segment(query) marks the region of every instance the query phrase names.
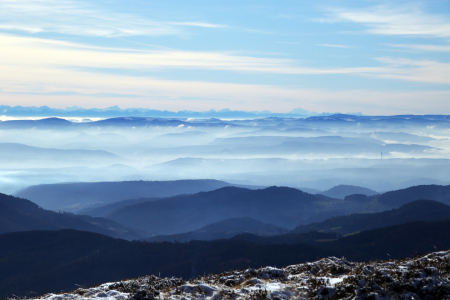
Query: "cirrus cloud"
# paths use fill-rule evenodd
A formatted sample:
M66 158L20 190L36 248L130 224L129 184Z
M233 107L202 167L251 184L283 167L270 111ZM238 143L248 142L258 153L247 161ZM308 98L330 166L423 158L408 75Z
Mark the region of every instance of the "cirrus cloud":
M0 29L14 31L23 31L32 33L49 32L72 35L102 37L147 36L179 35L183 33L182 27L186 27L221 28L226 26L223 25L197 21L196 22L190 21L159 21L128 14L107 11L103 9L99 9L88 3L79 1L63 0L2 0L0 3Z
M330 16L326 19L319 19L323 22L349 22L361 24L367 27L367 33L386 35L401 35L418 36L443 37L445 38L450 37L450 15L427 14L415 6L402 6L404 7L380 5L382 6L371 7L362 9L346 8L332 8L328 9Z

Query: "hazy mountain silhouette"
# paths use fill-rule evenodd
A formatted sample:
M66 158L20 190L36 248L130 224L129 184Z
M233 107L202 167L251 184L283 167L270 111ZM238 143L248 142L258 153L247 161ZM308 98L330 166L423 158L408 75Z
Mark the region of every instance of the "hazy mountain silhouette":
M379 154L381 146L383 142L379 140L370 138L359 138L335 136L303 137L267 136L245 136L247 137L229 138L219 138L206 145L202 145L202 149L193 147L189 149L180 148L180 150L193 151L201 151L205 153L217 153L226 150L231 151L230 154L239 155L278 155L301 154L331 154L343 154L347 155L352 154ZM439 149L428 146L413 144L390 143L383 146L384 156L389 156L391 152L413 153L427 151L434 149Z
M36 128L45 129L66 128L73 127L76 123L71 122L61 118L52 117L50 118L46 118L38 120L11 120L0 122L0 129L27 129Z
M209 191L232 185L226 182L214 180L176 180L174 181L138 181L75 183L47 184L32 186L22 190L16 193L17 196L28 199L47 209L58 210L76 211L93 205L100 206L123 200L143 198L162 197L166 197L184 194L190 194L202 191Z
M146 241L153 242L160 242L165 241L176 242L182 242L194 240L206 240L204 241L230 238L238 234L246 232L261 236L276 235L288 232L289 230L271 224L265 223L249 217L243 217L241 218L232 218L223 220L213 223L191 232L169 235L161 235L146 239Z
M433 200L445 203L450 205L450 185L446 186L434 185L422 185L418 186L415 186L404 189L393 191L387 192L383 194L378 197L378 201L383 204L392 207L398 207L407 203L417 200L422 199Z
M311 231L328 232L337 233L343 235L367 230L416 221L434 221L450 219L450 206L445 204L430 200L417 200L404 205L397 209L377 213L367 214L354 214L346 216L339 216L331 218L319 223L313 223L306 225L297 226L291 233L306 233Z
M143 236L130 229L109 219L99 218L95 218L88 216L82 216L65 213L57 213L52 211L44 210L34 203L28 200L2 194L0 194L0 233L35 230L49 230L72 229L94 232L103 234L118 238L129 239L137 239Z
M429 178L417 178L413 179L400 182L397 184L398 188L396 189L405 189L413 186L426 185L439 185L443 186L449 184L448 181L443 181L435 179Z
M323 191L339 184L343 184L367 187L378 192L383 192L405 188L404 184L397 183L419 177L440 178L445 183L444 177L450 167L450 159L427 159L391 158L387 159L341 158L323 160L309 159L257 158L250 157L239 159L230 154L230 158L201 158L182 153L184 157L145 167L146 171L163 175L168 178L178 178L188 174L197 178L208 177L216 177L226 181L230 181L238 179L251 181L255 184L270 186L270 185L289 186L301 189L303 187L313 188ZM379 156L380 149L378 147L375 155ZM224 157L229 157L225 152Z
M422 136L401 132L384 132L376 131L374 132L366 135L374 138L379 139L384 141L387 140L392 142L393 141L401 143L426 143L434 140L436 139L426 136Z
M130 227L150 230L162 235L172 234L192 231L217 221L230 218L249 217L281 227L290 228L302 223L307 219L312 217L310 209L316 205L317 197L292 188L280 187L271 187L259 190L252 190L235 187L226 187L209 192L203 192L191 195L167 198L155 201L147 202L125 207L111 213L108 217Z
M80 149L74 150L58 149L34 147L17 143L0 143L0 159L2 160L6 159L37 160L83 160L106 159L113 159L118 158L118 156L109 152L101 150L84 150Z
M144 202L153 201L161 199L162 198L140 198L138 199L133 199L120 201L112 203L107 205L96 207L89 207L81 210L77 212L78 214L87 215L95 217L105 217L107 216L114 211L127 206L138 204Z
M349 185L339 185L327 190L319 193L329 197L334 198L343 199L347 196L355 194L361 194L369 196L377 195L379 193L377 192L367 188L357 186Z

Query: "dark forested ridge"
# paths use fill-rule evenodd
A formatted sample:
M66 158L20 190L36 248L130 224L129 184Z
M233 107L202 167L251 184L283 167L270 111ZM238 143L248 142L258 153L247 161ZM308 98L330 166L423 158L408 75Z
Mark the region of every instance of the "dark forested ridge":
M236 232L244 232L242 231L267 233L267 235L272 235L281 233L286 231L286 229L278 227L268 223L264 223L254 219L246 217L240 218L225 219L205 226L198 230L204 232L214 232L230 230Z
M125 239L137 239L143 236L130 229L112 220L101 218L96 218L88 216L82 216L65 213L59 213L42 209L34 203L28 200L6 195L0 193L0 233L34 230L49 230L72 229L94 232Z
M315 206L320 197L305 193L296 189L284 187L274 187L258 190L252 190L234 187L226 187L210 192L203 192L192 195L169 198L128 206L113 212L108 217L133 228L150 228L158 234L171 234L192 231L223 219L245 217L252 218L281 227L292 228L296 225L304 223L305 219L312 218L310 208Z
M259 245L242 241L219 240L210 242L168 243L129 242L91 233L68 230L60 231L32 231L0 235L0 270L0 298L14 294L31 296L26 292L33 291L37 293L76 289L76 285L89 286L115 280L152 274L170 277L177 276L188 278L201 274L248 267L258 267L266 265L285 265L308 260L313 260L331 253L311 245Z
M165 241L176 242L182 242L194 240L213 240L230 238L238 234L246 232L261 236L276 235L282 234L288 232L289 230L270 224L261 222L252 218L246 217L242 217L240 218L232 218L219 221L205 226L197 230L185 233L169 235L161 235L146 239L146 241L153 242L161 242Z
M432 252L438 250L446 250L450 249L450 220L444 221L422 222L416 222L375 229L348 236L330 243L326 246L339 253L341 253L347 258L358 261L365 261L379 259L394 259L408 257L412 257L416 254L422 254Z
M203 191L210 191L227 186L232 186L229 183L216 180L175 180L173 181L133 181L111 182L92 182L74 183L44 184L29 187L18 192L16 196L28 199L47 209L73 211L79 210L93 205L100 206L123 200L143 198L160 197L167 197L176 195L197 193Z
M317 240L314 246L295 242L290 244L276 236L266 239L279 239L277 243L268 242L260 243L243 238L212 241L197 241L186 243L164 243L132 242L108 237L93 233L70 230L52 231L33 231L10 233L0 235L0 293L0 298L15 295L32 296L29 291L40 293L76 289L76 285L89 286L105 282L152 274L170 277L177 276L187 278L206 273L219 273L225 270L271 265L279 267L318 259L327 256L345 257L350 260L364 261L380 259L407 257L450 248L449 221L410 223L367 231L333 241ZM316 234L318 238L325 234Z
M412 201L422 199L439 201L450 205L450 185L445 186L437 185L421 185L417 186L413 186L405 189L387 192L383 194L378 197L378 201L383 204L392 207L398 207Z
M313 223L306 225L301 225L292 230L292 233L306 233L311 231L332 232L343 235L361 231L384 227L393 225L402 224L414 221L433 221L450 219L450 206L436 201L428 200L417 200L404 205L399 208L377 213L367 214L354 214L346 216L339 216L331 218L319 223Z
M237 240L255 243L264 245L277 244L311 244L318 245L324 242L335 240L337 239L337 235L334 233L328 233L311 231L307 233L289 233L271 236L260 236L250 233L245 233L239 234L229 239L232 240Z

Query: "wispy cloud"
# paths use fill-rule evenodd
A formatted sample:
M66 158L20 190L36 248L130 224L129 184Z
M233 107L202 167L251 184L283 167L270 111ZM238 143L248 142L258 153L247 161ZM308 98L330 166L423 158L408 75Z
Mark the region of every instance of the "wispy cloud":
M214 24L202 22L168 22L168 24L180 26L190 26L195 27L214 28L223 28L228 27L228 26L220 24Z
M65 99L64 105L71 101L85 106L98 105L103 100L108 107L112 103L133 105L144 107L157 107L161 109L204 109L212 107L219 108L250 109L256 104L262 109L280 111L279 103L283 103L283 109L293 109L303 103L307 103L316 110L338 110L342 105L357 110L366 105L381 112L398 105L397 112L408 104L407 99L416 99L417 110L408 111L413 112L423 109L432 113L432 109L421 104L418 96L433 100L433 109L448 102L449 91L440 93L423 92L400 93L364 91L350 91L344 92L301 89L284 86L178 80L165 80L146 75L138 76L127 75L126 69L136 71L179 69L226 70L236 72L269 73L274 74L307 75L344 74L398 80L445 84L450 84L450 64L421 60L422 61L393 58L379 58L379 67L333 68L303 68L294 60L246 56L222 52L199 52L170 49L146 50L94 47L87 45L67 42L0 34L0 70L0 100L4 103L29 103L27 98L38 100L39 105L60 99ZM193 102L186 102L185 98L197 99ZM121 97L119 103L110 99Z
M379 74L373 74L372 76L380 78L392 79L421 82L446 84L450 84L450 63L445 63L428 60L415 60L400 58L379 58L378 60L382 63L388 65L393 71L389 73Z
M388 44L388 46L405 49L410 50L428 52L450 52L450 45L438 45L418 44Z
M0 29L5 30L25 31L30 33L47 32L84 36L95 36L114 37L144 35L149 36L174 35L182 34L181 28L185 26L191 26L211 28L219 28L225 26L217 24L212 24L205 22L172 22L151 20L138 16L118 13L102 10L91 5L80 1L62 0L0 0Z
M352 47L344 45L328 44L318 44L318 46L330 47L335 48L350 48Z
M22 37L0 34L0 46L2 50L2 56L0 56L0 65L21 65L58 68L76 67L138 70L151 70L173 68L181 68L215 70L224 70L240 72L261 72L265 73L298 75L303 74L345 74L375 72L385 72L382 67L340 68L309 68L297 66L295 61L288 59L256 57L239 55L223 52L185 51L172 49L156 50L134 50L94 47L76 43L64 42L36 38Z
M187 69L222 70L238 72L263 73L295 75L314 75L343 74L367 76L412 81L430 82L444 84L450 84L450 64L433 61L420 61L390 58L379 58L380 66L376 67L322 68L315 68L298 66L298 62L288 59L256 57L246 56L223 52L183 51L174 49L152 50L135 50L95 47L75 43L0 34L0 47L2 51L0 58L0 67L37 68L59 70L70 68L88 68L93 72L97 69L108 70L112 73L122 70L137 70L141 71L177 69Z
M367 32L375 34L388 35L408 35L421 36L444 37L450 37L450 16L442 14L433 14L425 13L417 7L409 5L410 6L379 6L362 9L344 8L333 8L328 10L331 16L327 19L322 19L321 22L350 22L362 24L368 28Z

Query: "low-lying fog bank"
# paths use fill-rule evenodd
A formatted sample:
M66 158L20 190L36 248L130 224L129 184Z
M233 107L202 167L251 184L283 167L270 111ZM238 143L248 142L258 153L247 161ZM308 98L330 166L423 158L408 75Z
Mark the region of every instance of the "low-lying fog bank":
M30 185L63 182L115 181L134 180L217 179L237 184L278 185L326 190L338 184L350 184L368 187L377 191L385 191L417 184L448 184L450 157L450 120L445 116L406 116L378 117L343 115L330 116L303 118L277 118L273 117L241 120L138 118L117 118L83 122L76 122L55 118L36 120L12 120L0 122L0 192L11 194Z

